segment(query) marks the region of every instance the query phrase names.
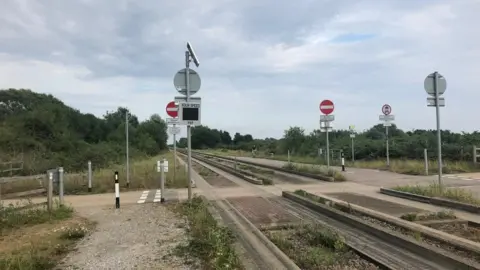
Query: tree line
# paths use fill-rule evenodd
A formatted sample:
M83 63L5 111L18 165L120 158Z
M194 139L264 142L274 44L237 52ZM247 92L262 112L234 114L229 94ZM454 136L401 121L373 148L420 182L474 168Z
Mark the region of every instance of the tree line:
M129 137L129 153L132 158L155 155L160 151L167 148L167 126L164 120L155 114L145 121L141 121L127 109L120 107L115 111L107 112L103 117L99 118L92 114L85 114L64 104L63 102L51 95L36 93L27 89L6 89L0 91L0 158L2 162L1 173L8 175L11 167L19 167L23 160L23 169L19 173L23 174L42 173L49 169L61 166L70 171L84 170L89 159L96 168L104 167L114 163L121 163L125 161L126 153L125 141L126 115L128 113Z
M261 139L253 138L250 134L242 135L237 132L232 140L228 131L212 129L206 126L199 126L192 129L192 149L221 148L250 151L255 148L259 152L266 154L288 154L306 156L320 156L325 154L326 144L326 138L325 133L315 130L307 134L302 127L289 127L280 139L270 138ZM351 138L352 133L348 130L334 130L329 132L329 142L330 150L338 155L342 151L347 159L352 159L352 138L353 139L355 159L360 160L373 160L386 157L386 135L384 125L378 124L363 132L355 132L355 137ZM419 129L411 131L403 131L394 124L389 129L389 154L392 159L424 159L424 149L426 149L430 159L437 159L437 143L436 130L427 130ZM449 160L458 161L462 160L473 161L473 146L480 146L480 132L467 133L463 132L458 133L447 130L442 130L442 158ZM179 146L186 145L186 139L181 137Z

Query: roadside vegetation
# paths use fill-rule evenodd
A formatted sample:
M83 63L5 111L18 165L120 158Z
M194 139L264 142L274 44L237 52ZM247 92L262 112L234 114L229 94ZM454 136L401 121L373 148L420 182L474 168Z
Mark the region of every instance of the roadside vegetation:
M45 206L35 206L28 202L17 205L0 205L0 270L26 270L53 269L60 260L69 252L73 249L75 242L84 237L92 231L95 224L83 218L76 216L73 209L69 207L56 205L52 212L48 212Z
M334 169L328 169L325 167L321 167L317 165L302 165L290 163L288 163L283 166L283 168L288 170L301 172L331 177L335 180L334 181L340 182L347 181L347 178L342 174L338 171Z
M438 197L475 205L480 206L480 200L475 194L470 191L466 189L458 188L446 188L440 189L438 184L433 183L427 186L417 185L408 185L393 187L392 189L397 191L406 192L418 195L426 196L431 197Z
M356 254L348 248L343 237L337 232L324 227L318 224L301 225L293 229L279 230L272 230L264 232L268 238L276 245L302 269L377 269L377 267L362 259Z
M390 151L390 167L386 167L385 130L382 125L376 125L362 132L356 133L355 142L355 162L351 163L352 157L350 132L346 130L335 130L330 133L330 148L332 152L329 164L337 166L341 165L340 151L343 151L347 167L369 168L383 170L388 170L399 173L415 175L425 175L424 160L424 149L427 149L429 164L429 174L436 174L438 170L436 152L436 133L432 130L420 130L404 131L394 125L389 129ZM241 156L265 158L287 161L290 152L290 162L326 165L325 154L326 143L324 134L315 129L308 135L302 127L291 127L284 131L283 138L277 139L273 138L255 139L252 135L236 133L231 136L229 132L210 128L205 126L200 126L192 128L192 149L207 150L214 154L220 154L232 156ZM443 143L443 173L456 173L480 171L480 166L473 165L473 146L480 146L480 132L458 133L443 129L442 133ZM181 138L178 144L182 147L186 147L186 138Z
M175 210L186 218L188 222L187 227L187 231L189 235L189 241L184 245L178 246L176 252L181 256L187 258L191 256L195 257L201 260L203 265L203 269L244 269L237 255L233 246L235 239L233 232L228 228L219 225L208 209L209 203L196 195L190 202L184 202L175 206Z
M135 160L130 163L130 185L128 190L145 189L154 189L159 187L159 183L160 173L157 172L157 160L165 158L168 160L169 170L166 174L166 188L185 188L188 184L184 167L177 162L177 167L174 180L173 175L174 166L173 163L173 152L164 151L161 155L141 160ZM126 172L125 165L112 165L107 168L97 168L93 167L92 180L92 193L114 192L114 172L118 170L120 186L122 190L127 190L126 185ZM75 194L88 194L88 174L86 170L80 173L64 173L64 191L66 195ZM1 184L1 194L7 194L41 188L40 181L42 181L43 187L47 187L45 177L38 179L33 179L20 180L9 183Z

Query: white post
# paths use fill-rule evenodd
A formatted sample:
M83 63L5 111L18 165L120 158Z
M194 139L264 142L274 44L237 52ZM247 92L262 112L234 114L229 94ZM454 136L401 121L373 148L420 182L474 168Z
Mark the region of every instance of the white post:
M54 177L52 172L48 172L48 176L47 191L47 208L49 212L51 212L53 207L53 177Z
M115 203L116 209L119 209L120 207L120 191L119 184L118 171L116 171L114 172L115 190L115 198L116 196Z
M88 161L88 192L91 192L92 190L92 166L91 161Z
M342 150L341 155L341 161L342 171L345 171L345 165L344 154Z
M60 205L64 205L64 171L63 167L59 167L58 170L59 176L58 182L59 180L59 201Z

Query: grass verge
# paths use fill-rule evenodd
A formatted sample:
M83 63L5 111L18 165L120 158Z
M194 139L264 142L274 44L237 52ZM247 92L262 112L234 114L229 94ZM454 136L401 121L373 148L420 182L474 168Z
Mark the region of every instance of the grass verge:
M434 183L427 186L417 185L408 185L393 187L392 189L397 191L406 192L418 195L426 196L431 197L437 197L444 198L456 201L475 205L480 206L480 200L473 193L468 190L460 188L446 188L440 189L438 184Z
M199 197L195 196L191 202L186 202L177 204L176 211L185 216L188 221L187 231L189 235L189 239L188 243L177 247L178 254L185 257L192 256L199 258L202 262L204 269L244 269L233 247L235 241L235 237L232 231L228 227L219 226L208 210L209 204L208 202Z
M173 161L174 157L172 152L166 152L161 155L144 160L134 161L130 163L130 185L128 190L147 189L159 188L159 179L160 175L157 171L156 167L157 161L163 158L167 159L169 167L169 171L165 173L167 181L165 182L166 188L186 188L188 184L185 170L178 161L174 180L173 175L174 166ZM108 168L95 168L95 164L92 164L93 173L92 176L92 193L102 193L114 191L113 179L115 170L119 172L119 179L122 190L126 190L126 172L125 165L115 165ZM82 173L70 174L66 172L64 178L64 191L66 195L73 194L88 194L88 176L86 171ZM25 180L20 180L10 183L2 184L1 189L2 194L18 192L39 188L41 187L39 180L26 177ZM46 185L45 176L42 178L44 188Z
M305 224L294 229L278 230L272 230L265 232L266 236L302 269L375 269L377 268L360 258L352 251L348 247L345 243L344 238L335 231L329 229L317 224Z
M412 175L424 175L425 173L424 160L402 160L390 159L390 167L386 167L385 160L374 160L368 161L362 160L358 160L353 163L348 161L346 161L345 167L353 167L386 170L398 173ZM475 172L480 170L480 166L474 166L471 162L461 161L447 161L443 160L443 173L460 173ZM324 158L305 156L290 156L290 161L295 163L316 164L325 164ZM208 153L226 156L239 156L252 157L252 153L244 151L236 151L224 149L218 150L209 150ZM288 156L284 155L274 155L274 156L257 153L255 157L284 161L288 161ZM438 163L435 161L429 161L429 174L434 174L438 173ZM340 165L340 160L331 160L331 165Z
M333 169L329 169L322 167L317 166L319 165L301 165L290 163L286 163L282 168L293 171L301 172L320 175L331 177L335 180L333 181L340 182L347 181L347 178L342 174L338 171Z
M85 219L79 217L75 215L73 209L69 207L57 205L50 214L45 207L32 206L28 208L19 209L18 205L0 206L0 270L26 270L53 269L56 265L74 246L75 242L87 235L93 228L95 224Z

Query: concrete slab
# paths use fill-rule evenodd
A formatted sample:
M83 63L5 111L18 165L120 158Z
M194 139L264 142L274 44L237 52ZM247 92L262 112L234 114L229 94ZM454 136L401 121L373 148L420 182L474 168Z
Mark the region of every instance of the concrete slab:
M343 201L354 204L381 212L396 216L400 216L407 213L419 212L423 212L424 210L391 202L359 194L353 193L344 192L342 193L323 193L330 197L336 198Z

